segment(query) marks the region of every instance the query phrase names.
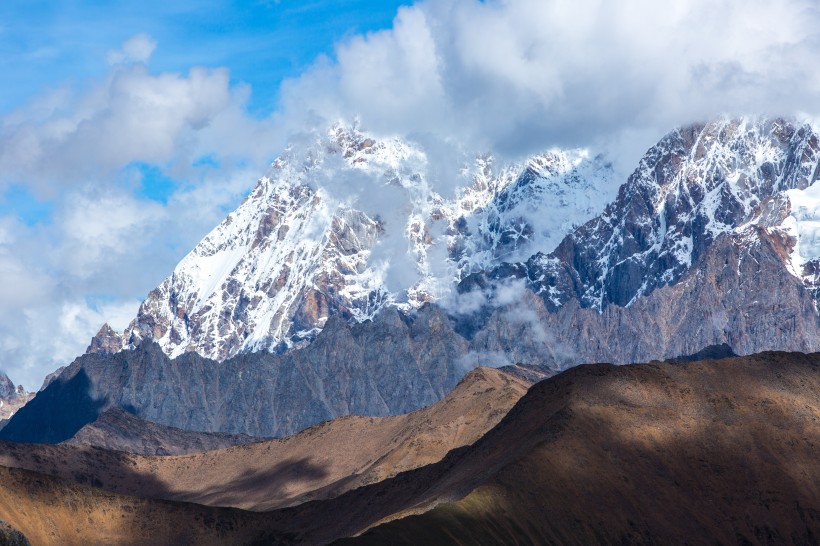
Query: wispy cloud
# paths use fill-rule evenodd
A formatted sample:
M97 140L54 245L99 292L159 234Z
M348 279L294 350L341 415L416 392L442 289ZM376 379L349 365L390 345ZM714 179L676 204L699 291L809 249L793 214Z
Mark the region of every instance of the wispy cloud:
M226 163L250 161L262 166L282 143L276 137L271 119L255 119L246 113L247 90L240 86L230 86L228 70L193 68L186 74L172 73L153 74L144 64L116 64L105 77L78 92L67 89L53 92L6 116L0 123L0 185L23 180L41 192L53 192L58 189L86 183L90 180L105 180L131 162L139 161L177 168L190 165L196 157L209 154ZM138 46L129 40L130 55L149 55L150 44L140 37Z
M117 64L130 62L147 63L156 47L158 42L146 34L141 33L134 36L125 42L121 49L109 51L107 58L109 64Z

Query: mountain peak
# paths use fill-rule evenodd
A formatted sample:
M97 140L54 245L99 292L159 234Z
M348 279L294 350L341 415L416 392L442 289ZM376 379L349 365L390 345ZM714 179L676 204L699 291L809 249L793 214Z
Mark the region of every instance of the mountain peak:
M85 353L94 353L113 354L122 350L122 340L121 335L111 328L109 324L105 323L98 332L92 339Z
M525 257L546 244L548 251L582 220L600 211L612 192L612 167L582 150L550 150L519 164L501 165L488 154L477 154L450 180L442 181L422 145L394 137L385 138L370 134L355 124L338 123L325 131L302 135L289 146L240 206L196 246L161 285L151 292L118 342L120 347L133 347L145 340L155 340L172 358L191 350L219 361L241 352L265 350L279 352L309 343L333 316L356 322L372 319L385 305L413 310L448 293L463 276L489 267L503 258ZM107 331L97 347L114 350L114 337ZM459 188L447 198L435 190L440 185ZM551 209L547 219L539 209Z
M673 130L649 149L636 169L601 215L591 220L566 237L553 253L528 262L528 277L534 281L534 287L554 309L576 298L586 307L602 310L609 305L627 306L658 288L677 283L721 233L739 233L754 224L771 229L801 231L795 221L780 225L789 215L789 200L800 202L799 196L809 205L806 215L820 217L812 186L819 176L820 146L817 133L810 127L781 119L752 118L722 119L704 124L697 124ZM804 231L809 231L814 224L803 223ZM815 258L813 248L808 259Z
M4 419L8 419L15 414L18 409L26 404L34 395L34 393L28 393L22 385L15 385L8 376L0 371L0 420Z
M811 126L775 118L722 118L675 129L650 148L615 195L613 169L607 159L584 150L548 150L515 164L501 164L490 154L477 154L447 186L457 188L448 198L435 190L442 185L428 150L416 143L371 135L355 124L340 124L302 136L291 144L242 204L192 250L161 285L151 292L122 336L104 327L88 351L112 351L153 339L172 358L189 351L220 361L238 353L263 350L279 352L309 344L331 319L358 322L372 319L386 306L412 311L450 295L459 282L480 277L503 282L511 276L520 279L543 300L547 310L554 312L572 302L601 312L610 305L628 307L658 289L678 283L725 233L739 244L752 244L759 229L782 240L779 247L789 270L813 291L820 285L820 235L820 186L813 186L820 175L820 142Z

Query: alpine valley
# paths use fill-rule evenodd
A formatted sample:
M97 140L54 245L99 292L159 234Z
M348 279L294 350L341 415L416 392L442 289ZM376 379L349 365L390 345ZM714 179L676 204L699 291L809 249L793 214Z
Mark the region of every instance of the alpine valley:
M39 543L330 543L338 540L378 544L571 543L699 543L690 537L711 536L715 542L816 544L820 533L820 475L815 456L820 436L820 356L820 324L820 136L813 126L781 118L722 118L674 129L648 150L624 181L606 157L581 149L551 149L516 164L447 147L464 160L453 170L432 145L371 133L353 122L296 137L243 202L206 236L147 297L125 332L103 325L83 355L56 373L0 430L1 484L0 517ZM650 490L661 504L684 507L679 515L649 507ZM29 397L8 384L0 399Z

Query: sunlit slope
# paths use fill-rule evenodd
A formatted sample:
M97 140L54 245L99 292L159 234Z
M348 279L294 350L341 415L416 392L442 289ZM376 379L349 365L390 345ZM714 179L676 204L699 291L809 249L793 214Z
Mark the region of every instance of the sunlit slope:
M376 527L356 541L369 544L678 544L690 543L755 544L817 544L820 533L820 354L764 353L756 356L683 364L657 363L619 367L603 365L582 366L536 385L502 423L467 453L442 481L458 484L482 467L496 469L457 502L445 502L421 515L405 517Z

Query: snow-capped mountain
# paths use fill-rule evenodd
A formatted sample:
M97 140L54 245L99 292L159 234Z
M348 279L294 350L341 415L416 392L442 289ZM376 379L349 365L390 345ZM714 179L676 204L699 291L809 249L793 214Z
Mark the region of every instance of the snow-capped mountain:
M385 415L415 409L443 396L469 368L479 365L531 367L546 374L587 362L635 363L694 354L708 347L727 345L738 355L770 350L820 352L820 315L818 311L820 142L814 128L781 120L723 119L674 130L651 148L608 206L603 204L612 174L605 161L578 151L551 151L519 165L499 166L489 156L480 156L458 175L461 188L449 196L435 191L423 148L394 139L376 139L354 129L339 127L284 154L245 202L184 259L170 277L148 297L125 336L103 327L85 355L66 368L40 405L22 410L6 428L8 434L36 429L60 416L63 408L104 401L156 422L185 429L268 435L287 434L340 415ZM169 359L189 350L223 361L218 364L192 353ZM114 352L122 346L140 345L135 351ZM376 190L400 196L392 201ZM301 344L301 350L276 351Z
M191 350L219 361L242 352L265 350L277 352L312 341L331 315L361 323L388 305L408 310L430 301L449 301L454 285L464 292L509 280L521 277L550 312L576 306L602 312L611 306L629 308L661 288L681 283L728 236L737 248L758 244L762 233L778 240L781 265L814 295L820 282L820 192L814 184L819 175L820 145L814 128L780 119L722 119L673 130L649 150L615 196L615 175L606 161L583 150L551 150L519 164L500 165L491 155L475 155L446 185L435 179L429 156L422 146L395 138L377 138L355 127L339 125L294 144L276 161L248 198L199 244L146 300L124 335L104 331L106 351L154 340L172 357ZM455 186L450 195L436 189Z
M783 120L751 119L721 119L705 124L698 124L673 131L652 147L603 213L569 234L552 253L537 253L518 268L518 276L526 276L532 289L541 295L553 311L572 300L599 311L612 304L626 307L660 287L677 284L721 234L732 234L741 245L759 228L783 234L791 249L784 259L789 270L811 287L816 284L820 250L817 236L820 231L820 190L814 184L820 176L820 144L817 133L808 125L799 126Z
M280 351L312 339L331 315L359 321L367 320L388 303L409 309L445 296L462 277L509 259L524 259L539 250L549 251L573 228L600 211L615 191L611 165L583 150L554 150L532 157L522 164L498 165L491 155L476 155L445 186L457 188L449 197L435 191L443 183L432 178L429 158L421 146L395 138L375 138L354 126L336 125L325 134L313 135L290 147L272 166L245 201L185 257L166 280L148 295L135 319L122 336L122 347L132 347L147 339L156 340L171 357L191 350L219 361L240 352L263 350ZM101 332L109 349L112 332Z

